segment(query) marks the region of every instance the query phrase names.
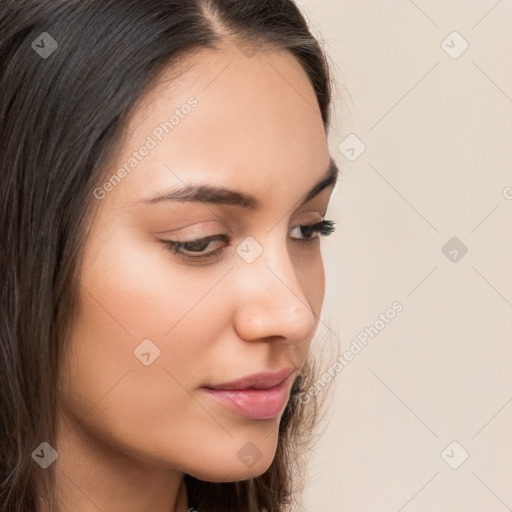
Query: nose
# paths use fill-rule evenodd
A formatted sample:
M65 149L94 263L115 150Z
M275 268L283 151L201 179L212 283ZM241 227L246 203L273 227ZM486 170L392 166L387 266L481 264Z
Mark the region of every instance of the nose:
M250 265L242 261L236 268L236 286L234 290L236 294L236 308L234 322L237 333L244 340L257 340L270 338L291 344L299 344L303 342L311 335L316 323L316 316L301 286L292 263L285 248L277 246L272 252L267 246L261 256Z

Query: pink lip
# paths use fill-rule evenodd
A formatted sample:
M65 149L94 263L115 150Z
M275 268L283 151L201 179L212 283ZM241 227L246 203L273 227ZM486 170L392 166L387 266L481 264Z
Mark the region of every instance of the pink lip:
M248 418L264 420L273 418L279 415L283 410L288 400L289 386L291 380L294 372L286 371L287 376L277 385L264 389L247 388L221 389L201 388L207 395L233 411Z
M294 371L294 368L286 367L274 373L267 372L250 375L238 380L206 387L210 389L221 390L228 390L257 389L266 389L274 387L281 383L284 380Z

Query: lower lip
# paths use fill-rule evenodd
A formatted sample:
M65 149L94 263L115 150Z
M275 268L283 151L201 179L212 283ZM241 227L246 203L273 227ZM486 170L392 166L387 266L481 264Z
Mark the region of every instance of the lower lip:
M261 420L275 418L283 411L288 399L288 383L290 376L280 384L272 388L266 389L226 390L215 390L207 388L202 388L203 391L215 400L230 409L239 414L249 418Z

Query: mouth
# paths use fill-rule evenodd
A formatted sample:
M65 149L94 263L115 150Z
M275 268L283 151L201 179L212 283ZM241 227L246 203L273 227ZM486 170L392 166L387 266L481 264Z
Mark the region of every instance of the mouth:
M236 390L259 389L259 390L272 388L277 386L281 383L294 372L294 367L286 367L274 373L264 372L250 375L237 380L220 384L206 386L207 388L217 390L230 390L228 391Z
M218 387L204 387L200 389L211 399L236 413L249 418L262 420L275 418L283 412L284 408L288 401L291 382L296 372L287 370L280 372L286 374L283 379L278 373L270 377L274 382L280 379L280 382L272 386L268 386L269 376L263 377L267 379L266 383L260 380L256 387L251 387L239 381L229 385L234 385L239 384L239 388L224 389L225 384Z

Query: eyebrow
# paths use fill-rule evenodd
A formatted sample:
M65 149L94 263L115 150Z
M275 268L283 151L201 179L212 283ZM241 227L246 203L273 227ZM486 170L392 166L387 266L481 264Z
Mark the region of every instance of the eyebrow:
M231 189L220 187L215 187L208 185L188 185L186 186L143 201L145 203L157 203L163 201L203 202L217 204L236 206L246 210L252 211L261 209L261 202L255 196ZM339 173L339 169L331 156L327 173L305 194L301 200L300 205L304 204L316 196L325 189L331 186L335 187Z

